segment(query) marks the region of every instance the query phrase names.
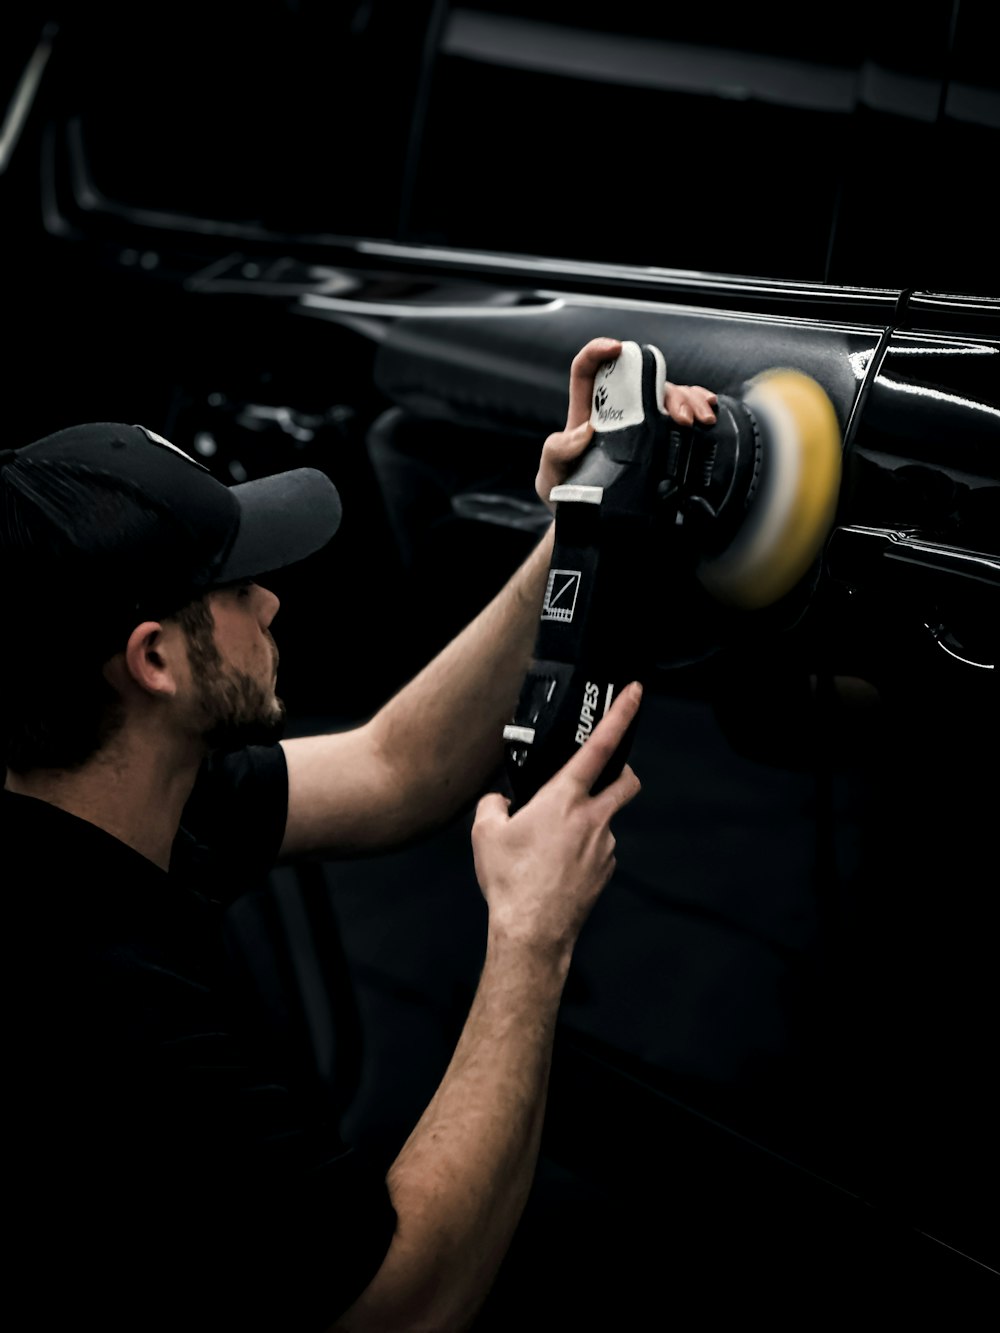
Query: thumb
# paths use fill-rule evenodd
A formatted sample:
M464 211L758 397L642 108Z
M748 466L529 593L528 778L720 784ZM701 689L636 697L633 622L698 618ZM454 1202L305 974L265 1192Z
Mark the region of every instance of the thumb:
M497 792L492 792L483 796L478 802L475 820L476 824L497 820L504 820L509 817L510 800Z

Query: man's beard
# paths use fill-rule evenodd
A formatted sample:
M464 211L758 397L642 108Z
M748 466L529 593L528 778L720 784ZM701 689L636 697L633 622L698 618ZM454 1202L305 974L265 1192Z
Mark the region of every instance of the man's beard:
M250 745L268 745L276 742L283 736L287 708L270 687L237 668L226 668L214 643L203 638L190 652L198 688L198 702L202 723L202 739L209 751L235 751ZM268 634L273 657L272 679L277 677L278 649Z
M226 672L214 669L199 680L200 700L207 722L203 735L204 743L210 751L235 751L250 745L268 745L277 742L284 733L286 714L285 705L273 692L247 674L233 669Z

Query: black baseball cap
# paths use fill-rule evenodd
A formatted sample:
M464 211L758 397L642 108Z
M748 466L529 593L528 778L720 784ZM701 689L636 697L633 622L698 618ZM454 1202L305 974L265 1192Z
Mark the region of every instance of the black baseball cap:
M229 486L179 448L145 426L93 422L66 428L22 447L0 451L0 569L5 587L19 592L22 606L30 599L43 609L48 599L61 608L73 597L84 597L89 623L105 638L148 616L163 617L214 588L263 576L303 560L325 546L340 525L341 501L332 480L316 468L298 468Z

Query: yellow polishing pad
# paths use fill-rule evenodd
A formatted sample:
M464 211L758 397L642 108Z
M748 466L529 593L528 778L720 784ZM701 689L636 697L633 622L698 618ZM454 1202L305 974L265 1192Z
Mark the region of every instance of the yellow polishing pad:
M841 478L842 444L838 420L830 399L814 379L794 369L773 369L756 376L742 397L757 420L762 448L759 486L748 507L743 525L725 550L700 562L697 575L704 588L720 602L750 611L771 605L790 591L809 570L833 524Z

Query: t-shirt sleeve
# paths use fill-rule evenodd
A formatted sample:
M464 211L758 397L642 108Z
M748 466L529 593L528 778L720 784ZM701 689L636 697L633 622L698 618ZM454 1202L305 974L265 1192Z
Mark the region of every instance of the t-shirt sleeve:
M267 746L251 746L236 752L213 755L204 762L183 813L171 863L171 873L180 872L209 898L226 903L252 889L261 887L277 859L284 836L288 805L288 772L283 748L278 744Z

